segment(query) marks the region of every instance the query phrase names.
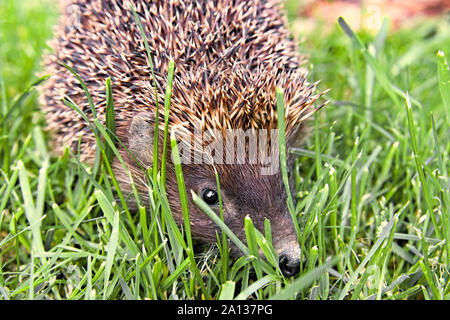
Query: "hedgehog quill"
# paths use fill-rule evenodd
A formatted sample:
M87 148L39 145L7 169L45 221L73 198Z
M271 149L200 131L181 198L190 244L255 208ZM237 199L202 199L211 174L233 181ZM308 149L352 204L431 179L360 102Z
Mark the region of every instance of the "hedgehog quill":
M76 153L80 140L81 160L91 164L95 157L96 140L89 126L76 111L64 105L62 99L67 95L92 119L93 115L82 88L77 80L61 63L72 67L89 87L99 120L105 122L105 79L111 78L116 114L116 134L134 156L117 146L131 173L135 184L143 200L148 200L148 188L145 175L139 167L152 167L153 151L153 137L156 130L162 144L165 91L169 61L174 61L175 65L168 129L177 131L184 158L182 165L186 189L194 191L219 215L219 209L215 170L219 177L225 224L245 243L244 218L249 214L258 230L264 231L264 219L270 219L274 249L278 252L280 269L285 276L292 276L298 273L301 255L296 232L287 207L287 197L279 167L268 173L263 172L265 158L262 154L278 155L277 146L272 133L277 127L276 87L284 91L286 135L287 147L299 145L306 134L305 120L320 107L315 104L321 93L316 93L316 84L307 82L307 70L302 66L307 60L297 52L296 44L289 32L280 0L239 1L235 0L157 1L131 0L60 0L62 14L51 45L53 52L45 57L45 71L53 76L44 84L41 100L52 139L53 149L60 154L66 146ZM189 199L190 224L193 237L208 243L215 243L219 228ZM166 192L176 223L183 224L179 193L173 164L170 155L167 160ZM116 158L112 164L123 193L131 193L130 181ZM134 18L131 6L135 9L142 23L151 51L155 75L153 79L142 35ZM160 127L155 129L156 99L159 103ZM232 254L239 255L239 250L231 245ZM235 152L236 144L243 146L240 152ZM288 157L288 165L293 166L293 157ZM188 146L193 146L193 152L186 152Z

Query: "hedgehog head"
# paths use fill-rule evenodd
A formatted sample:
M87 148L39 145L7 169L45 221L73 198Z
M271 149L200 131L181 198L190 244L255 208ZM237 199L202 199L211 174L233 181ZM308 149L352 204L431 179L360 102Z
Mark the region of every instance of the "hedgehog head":
M258 231L264 233L265 220L270 220L273 244L280 258L280 267L285 275L292 275L297 272L301 255L296 233L287 206L287 197L280 170L279 161L276 101L275 88L282 88L285 93L287 145L292 146L301 141L305 133L304 120L317 109L312 106L319 95L313 94L315 86L306 84L306 73L295 70L290 72L273 70L252 70L242 65L227 69L198 69L187 75L175 77L169 117L171 131L177 139L185 183L188 194L191 226L194 237L213 244L221 230L193 202L188 191L192 191L204 200L216 214L220 216L219 190L225 224L245 243L244 218L249 215ZM128 139L131 151L144 166L152 166L154 112L144 112L136 115L131 122ZM171 207L174 213L181 213L178 187L171 157L169 160L166 189ZM153 101L151 87L144 97L150 105ZM231 243L232 254L239 255L238 248ZM162 142L163 125L160 121L159 135ZM294 158L288 157L288 165L292 167ZM180 214L174 216L182 224ZM219 187L216 178L216 172L219 179ZM185 79L191 79L189 84Z

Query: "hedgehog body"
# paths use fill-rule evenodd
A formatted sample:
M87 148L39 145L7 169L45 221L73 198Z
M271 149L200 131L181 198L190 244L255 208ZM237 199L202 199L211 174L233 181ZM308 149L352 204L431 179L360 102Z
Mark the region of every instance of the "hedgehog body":
M303 121L316 109L312 106L320 95L315 93L315 85L307 83L303 57L297 53L296 43L291 37L278 0L241 1L237 0L156 1L132 0L60 0L62 12L55 38L51 43L54 53L47 55L45 62L46 72L52 75L43 87L42 102L49 129L53 137L53 149L60 153L66 145L76 154L79 148L82 160L92 162L95 155L95 138L89 126L76 111L64 105L62 99L69 96L92 120L92 113L84 92L78 81L61 63L73 68L89 88L99 119L104 122L106 105L105 80L111 77L116 116L116 130L118 138L134 152L142 167L152 166L153 125L157 99L162 120L169 61L173 60L175 65L169 122L169 129L179 126L191 133L199 125L202 131L211 130L222 132L229 130L276 129L277 123L275 88L281 87L285 94L286 116L286 131L290 146L303 137ZM245 242L243 223L246 214L251 216L257 228L263 231L265 218L271 221L274 245L280 255L280 266L285 274L289 275L297 271L300 254L296 234L286 207L286 195L279 170L272 175L261 175L260 164L212 164L198 163L183 165L186 188L208 199L217 190L214 169L218 172L221 187L225 223ZM215 243L218 227L189 200L193 237ZM182 218L176 178L169 159L167 178L167 195L176 221L181 224ZM135 161L126 151L120 150L129 167L135 183L144 200L148 195L146 179ZM144 28L151 52L155 76L153 80L143 39L129 5L134 6ZM116 160L114 169L124 192L131 192L130 181ZM211 207L218 213L218 206L212 202Z

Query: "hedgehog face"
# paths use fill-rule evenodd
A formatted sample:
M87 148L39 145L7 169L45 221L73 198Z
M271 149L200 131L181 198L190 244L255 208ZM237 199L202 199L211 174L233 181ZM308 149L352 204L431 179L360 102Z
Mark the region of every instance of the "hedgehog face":
M225 223L242 242L246 244L246 239L244 227L244 220L246 216L250 216L256 228L264 235L264 223L266 219L270 221L274 248L279 256L280 268L285 276L292 276L298 272L301 253L294 227L286 205L286 194L280 173L273 175L261 175L259 165L214 165L219 177L222 206ZM204 200L217 215L220 215L219 198L215 176L214 169L211 165L184 165L183 172L187 190L192 190ZM189 206L192 232L194 237L209 243L215 243L220 230L190 199ZM168 194L171 205L176 211L181 210L176 190L171 188ZM232 256L238 256L242 253L232 242L230 246Z
M272 174L262 174L261 164L189 164L182 164L183 173L186 189L189 195L191 190L201 197L218 216L220 213L219 196L215 172L217 172L219 180L224 219L225 223L242 242L246 242L244 226L244 220L246 216L250 216L256 228L264 235L264 224L266 219L270 221L273 245L279 256L280 268L284 275L291 276L297 273L299 268L300 250L295 229L287 208L287 197L279 168ZM134 117L130 124L128 141L129 149L144 168L152 165L152 140L154 129L153 116L148 113L140 113ZM192 198L188 196L191 227L193 237L208 243L215 243L220 229L203 211L194 204ZM173 165L168 157L166 191L172 212L177 223L183 224L182 213L177 182ZM137 168L131 171L137 176L133 177L133 181L141 181L145 179L141 171ZM230 245L232 255L237 256L241 254L235 244ZM148 192L145 185L136 185L144 197ZM122 179L125 190L130 189L128 179Z

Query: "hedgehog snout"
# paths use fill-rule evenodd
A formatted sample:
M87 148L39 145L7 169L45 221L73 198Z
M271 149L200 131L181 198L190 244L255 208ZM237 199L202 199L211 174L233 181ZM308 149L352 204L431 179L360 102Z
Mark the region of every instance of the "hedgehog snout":
M300 246L296 238L297 237L292 237L288 239L284 239L279 240L275 247L279 257L279 266L281 271L285 277L290 277L294 276L299 273L300 269L300 265L301 253Z

